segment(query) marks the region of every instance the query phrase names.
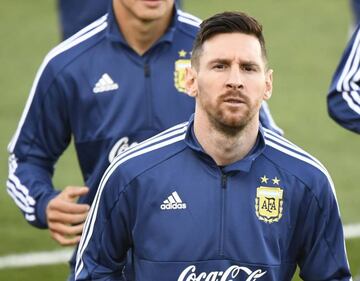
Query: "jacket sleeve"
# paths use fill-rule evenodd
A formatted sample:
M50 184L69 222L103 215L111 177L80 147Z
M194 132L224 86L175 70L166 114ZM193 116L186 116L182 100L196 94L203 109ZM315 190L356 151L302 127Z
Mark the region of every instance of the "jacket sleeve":
M59 82L54 79L54 72L49 64L47 67L40 68L34 82L24 110L16 131L8 147L9 156L9 165L7 185L7 191L24 215L25 219L34 226L41 228L47 227L45 210L49 201L59 193L53 188L52 179L54 165L58 158L69 144L71 136L69 123L64 96L64 90Z
M282 135L284 134L283 130L279 127L277 125L274 120L272 116L268 105L266 101L263 101L260 110L260 122L262 125L264 127L280 135Z
M329 91L327 97L327 102L328 112L331 118L343 127L356 133L360 133L360 56L360 27L354 32L354 33L347 46L344 52L337 68L333 76Z
M345 244L343 230L336 198L330 183L327 181L320 186L320 194L311 196L309 206L303 210L307 210L304 216L304 221L300 226L302 235L300 247L300 254L298 258L298 262L300 269L300 277L304 280L339 280L348 281L352 279L346 254Z
M130 210L126 192L122 186L121 177L115 173L112 173L112 167L111 165L105 173L101 182L87 218L77 253L75 272L75 280L125 280L123 276L126 254L131 244L131 235L129 219Z

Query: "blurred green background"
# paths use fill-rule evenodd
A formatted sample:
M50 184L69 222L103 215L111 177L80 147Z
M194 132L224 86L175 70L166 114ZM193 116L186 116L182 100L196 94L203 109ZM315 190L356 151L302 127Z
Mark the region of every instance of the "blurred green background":
M326 93L333 73L347 41L351 16L348 2L344 0L215 0L184 0L184 10L203 18L225 10L242 10L254 16L263 24L267 43L270 65L274 70L274 90L270 105L275 120L284 130L287 138L294 142L322 161L332 175L336 188L344 224L360 223L360 191L358 180L358 161L360 154L358 148L358 136L341 128L328 117L326 107ZM17 126L36 72L47 52L58 43L60 39L55 1L1 0L0 19L0 81L1 91L0 114L0 181L3 187L0 191L0 256L18 253L61 249L49 237L47 232L30 227L25 221L15 205L7 194L5 184L7 176L7 156L6 147ZM0 280L65 280L67 275L66 263L57 265L10 269L0 269ZM69 184L81 185L82 182L72 146L57 165L55 184L60 188ZM346 241L350 263L354 276L360 273L360 237Z

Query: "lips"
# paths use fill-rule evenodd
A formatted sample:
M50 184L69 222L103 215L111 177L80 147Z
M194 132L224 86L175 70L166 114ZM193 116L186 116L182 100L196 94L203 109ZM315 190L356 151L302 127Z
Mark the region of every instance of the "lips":
M244 100L240 98L230 97L229 98L225 98L224 101L224 102L236 104L244 103Z

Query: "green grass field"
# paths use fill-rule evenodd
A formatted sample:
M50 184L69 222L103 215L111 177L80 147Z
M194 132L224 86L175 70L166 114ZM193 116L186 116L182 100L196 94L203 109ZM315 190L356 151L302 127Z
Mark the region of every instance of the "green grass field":
M350 19L350 14L347 1L331 0L221 0L185 0L184 9L202 18L224 10L244 10L263 22L267 43L270 65L274 70L274 92L270 104L274 118L285 131L287 137L322 161L328 169L334 179L344 224L360 223L360 216L358 172L358 161L360 154L358 148L358 136L343 129L330 120L326 111L326 93L333 72L337 64L347 39ZM35 1L15 0L2 0L0 12L0 80L1 92L0 115L0 182L4 185L0 192L0 256L19 253L60 249L50 238L47 232L32 228L26 223L15 205L7 194L5 184L7 176L7 156L6 147L16 127L27 98L34 76L45 54L58 43L59 37L55 1L39 0ZM0 280L66 280L67 268L65 264L60 265L10 269L0 269ZM58 164L55 182L59 188L69 184L82 184L78 166L74 156L73 148L70 148ZM348 256L354 276L360 274L360 238L347 240Z

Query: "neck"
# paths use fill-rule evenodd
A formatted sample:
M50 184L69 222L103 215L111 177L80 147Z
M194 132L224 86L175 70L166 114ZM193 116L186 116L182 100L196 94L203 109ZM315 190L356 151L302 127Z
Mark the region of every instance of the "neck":
M241 129L235 134L228 134L224 131L221 131L213 126L206 117L202 118L195 114L194 125L194 132L196 137L200 144L207 154L213 158L217 165L222 166L231 164L244 158L250 151L253 147L255 145L258 133L259 123L258 119L254 118L251 122Z
M154 20L143 20L137 17L133 14L125 7L121 3L121 1L113 1L114 12L116 20L125 39L129 45L134 51L140 55L142 55L151 48L152 45L165 33L167 29L170 24L172 15L172 10L168 14L158 19Z

